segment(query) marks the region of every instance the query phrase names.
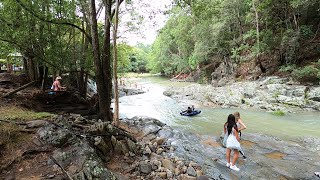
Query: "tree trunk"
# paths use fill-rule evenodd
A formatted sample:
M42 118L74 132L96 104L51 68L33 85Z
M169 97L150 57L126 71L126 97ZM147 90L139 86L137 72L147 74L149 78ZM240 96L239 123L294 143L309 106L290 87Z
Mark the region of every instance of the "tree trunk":
M89 40L86 37L84 33L82 33L82 40L80 64L79 65L80 71L78 75L78 86L81 97L86 98L87 91L87 87L88 75L85 71L85 69L87 58L87 53L89 44ZM88 26L88 24L85 25L86 20L87 19L83 18L82 28L88 30L86 29L90 29Z
M105 17L104 42L103 52L102 61L102 66L105 71L104 72L103 77L104 75L105 89L105 106L106 114L105 114L108 121L112 121L112 114L110 110L111 103L112 89L112 72L111 63L112 63L110 51L110 34L111 20L112 4L112 0L106 0L105 3Z
M258 48L258 52L257 54L256 65L260 64L259 63L260 49L260 45L259 30L259 15L257 9L256 10L255 0L252 0L252 3L253 9L255 13L256 29L256 37Z
M95 4L95 0L91 0L90 6L91 12L91 20L90 27L91 25L92 43L93 55L95 67L95 71L97 87L98 96L99 104L99 117L107 121L111 121L110 105L111 101L111 95L109 87L109 82L111 85L111 73L107 72L111 72L110 61L110 56L105 56L110 54L110 24L105 24L105 39L109 39L109 41L104 40L105 46L103 54L102 61L101 60L100 48L98 32L97 23L97 17ZM107 7L105 11L110 11ZM108 2L112 3L109 0L106 1ZM109 60L109 66L107 65ZM110 8L111 11L111 5Z
M118 125L119 123L119 99L118 86L117 67L117 39L118 21L119 4L119 0L116 0L115 15L115 17L113 29L113 53L114 51L113 58L113 73L114 91L114 100L115 98L114 106L114 110L113 121L115 125Z
M35 63L33 58L28 58L28 57L26 58L27 60L28 73L27 74L30 81L33 81L38 80L39 76L38 78L38 68L36 63Z

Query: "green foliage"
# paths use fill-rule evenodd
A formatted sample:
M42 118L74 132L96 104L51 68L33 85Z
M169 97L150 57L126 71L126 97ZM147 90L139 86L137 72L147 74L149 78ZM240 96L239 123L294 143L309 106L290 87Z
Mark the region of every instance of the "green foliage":
M176 7L171 12L171 18L162 30L155 43L152 49L157 49L153 57L153 70L158 72L175 73L183 71L183 67L190 67L191 72L197 67L218 61L221 61L225 57L233 59L237 63L252 59L261 55L279 53L279 61L284 65L297 64L301 54L301 50L316 34L320 17L319 10L320 2L316 0L286 0L282 1L272 0L259 1L245 0L224 0L184 1L176 0L178 6L188 13L184 13ZM193 26L189 29L181 28L178 19L182 20L186 17L191 20ZM295 74L298 76L305 76L302 72L311 73L311 71L307 69ZM183 56L179 53L181 48L187 49L187 53ZM192 38L188 46L183 46L186 42L185 37ZM179 32L183 37L178 36ZM259 29L257 34L257 24Z
M287 64L289 65L285 65L281 66L279 71L282 72L286 72L290 73L294 71L296 68L297 70L297 66L294 64Z
M300 28L300 35L302 39L308 39L312 37L313 37L314 34L312 30L312 26L302 25Z
M242 62L246 60L246 58L240 54L243 52L245 52L249 50L250 49L248 44L243 44L241 45L240 46L236 48L236 47L231 50L232 56L231 54L231 58L235 60L235 62Z
M302 82L311 82L315 83L320 81L320 60L317 61L319 62L314 63L314 64L302 67L298 67L294 64L290 64L285 66L281 66L280 70L278 71L282 72L286 72L289 73L292 77Z
M280 110L276 110L278 111L273 111L272 114L276 116L285 116L286 115L285 112L284 112Z
M33 60L36 64L49 66L52 74L58 71L62 72L75 71L81 67L88 71L92 70L92 63L90 55L90 46L85 53L83 50L83 39L82 34L73 27L58 23L67 22L81 27L80 18L76 15L78 6L77 1L44 1L40 0L28 1L17 1L3 0L1 3L0 14L1 18L0 23L1 28L0 41L5 42L9 45L6 51L1 51L2 54L7 55L14 49L21 53L25 57ZM5 47L0 42L0 48L2 49ZM47 21L56 22L51 24ZM84 58L89 61L80 60Z
M311 65L309 65L304 67L296 69L292 72L292 75L297 79L304 82L319 82L320 79L318 75L320 71L320 69L315 67Z

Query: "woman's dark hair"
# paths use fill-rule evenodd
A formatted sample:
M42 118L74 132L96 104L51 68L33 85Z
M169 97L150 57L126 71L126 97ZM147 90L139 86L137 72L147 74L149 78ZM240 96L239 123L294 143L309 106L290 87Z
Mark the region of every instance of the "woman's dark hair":
M237 130L238 130L235 122L235 116L233 114L229 114L227 121L228 125L227 126L228 135L230 135L233 127L234 128Z

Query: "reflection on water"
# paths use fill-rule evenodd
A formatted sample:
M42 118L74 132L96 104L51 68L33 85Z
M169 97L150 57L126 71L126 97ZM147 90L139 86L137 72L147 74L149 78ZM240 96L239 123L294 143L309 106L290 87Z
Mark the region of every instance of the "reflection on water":
M185 86L191 83L185 83L173 82L160 78L144 78L137 83L147 92L139 95L120 97L120 116L130 118L134 116L147 116L155 118L171 126L180 128L200 134L213 135L219 135L227 118L228 114L239 111L242 119L247 126L247 132L266 134L281 137L287 139L306 136L320 137L317 122L320 123L320 113L310 113L291 114L284 116L275 116L270 113L261 111L237 109L225 109L205 107L198 107L203 111L199 115L191 117L180 116L179 112L188 105L180 104L176 101L163 95L164 88L171 86Z

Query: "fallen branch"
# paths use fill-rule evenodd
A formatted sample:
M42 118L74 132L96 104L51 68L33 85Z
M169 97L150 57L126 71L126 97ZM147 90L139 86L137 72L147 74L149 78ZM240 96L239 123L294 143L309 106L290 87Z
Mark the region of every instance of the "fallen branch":
M11 92L8 93L3 96L5 98L6 98L24 89L36 83L38 81L33 81L31 82L26 84L16 89Z

